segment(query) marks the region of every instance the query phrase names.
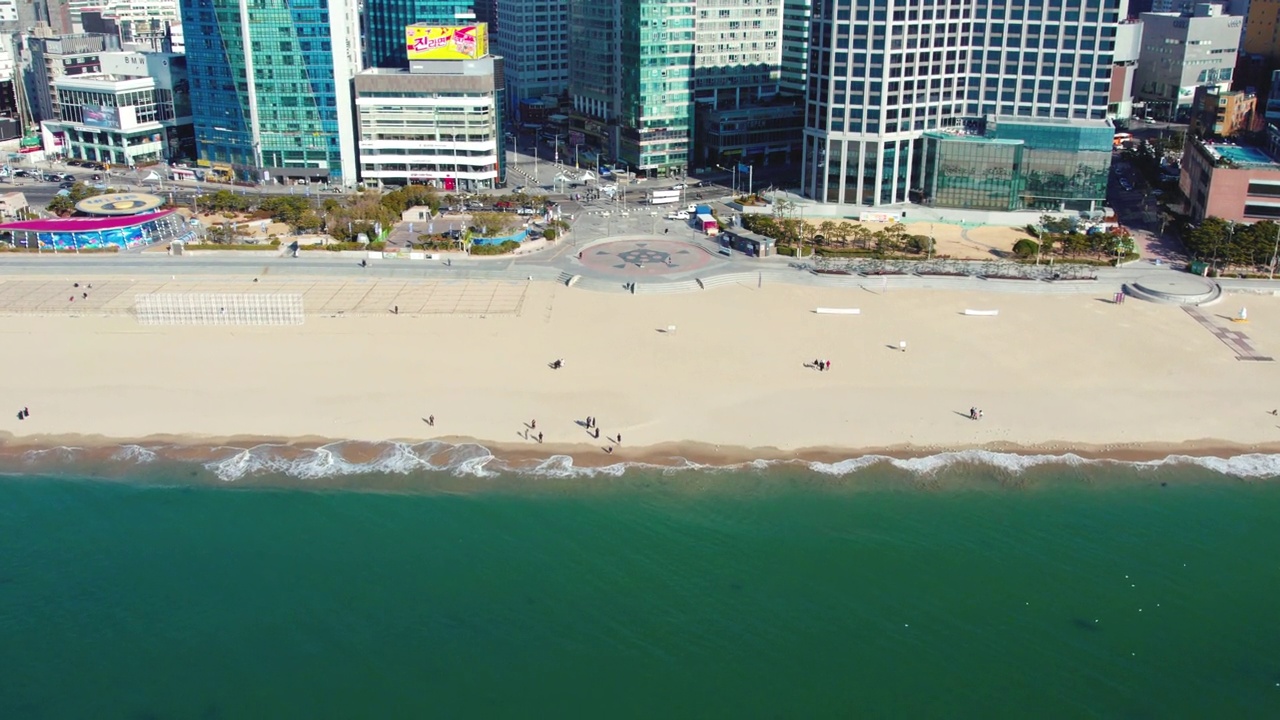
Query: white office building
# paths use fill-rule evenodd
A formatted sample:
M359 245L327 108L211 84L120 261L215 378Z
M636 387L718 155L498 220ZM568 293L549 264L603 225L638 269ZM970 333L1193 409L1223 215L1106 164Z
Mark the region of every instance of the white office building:
M1190 13L1141 13L1142 26L1141 48L1134 79L1135 99L1143 103L1149 117L1174 120L1187 118L1197 87L1206 86L1223 91L1230 90L1245 20L1241 17L1225 15L1221 4L1200 3Z
M906 204L922 187L922 137L927 131L977 129L996 116L1027 120L1064 121L1105 120L1118 24L1127 17L1128 0L941 0L925 3L896 0L814 0L801 188L804 195L822 201L868 207Z
M173 54L118 52L101 55L102 72L76 76L65 76L54 81L60 115L59 120L46 123L46 129L63 134L65 157L125 167L153 164L189 157L194 154L192 111L185 57Z
M488 56L471 60L412 61L410 70L377 68L363 71L355 76L356 109L358 117L360 178L367 185L391 185L426 184L449 191L467 191L495 188L504 181L502 57Z

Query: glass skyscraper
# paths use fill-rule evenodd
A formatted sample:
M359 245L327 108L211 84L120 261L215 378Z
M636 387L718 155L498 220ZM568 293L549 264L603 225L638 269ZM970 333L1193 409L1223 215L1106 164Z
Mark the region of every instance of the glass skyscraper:
M806 125L803 149L802 193L820 201L866 206L903 204L922 189L923 134L951 128L970 131L996 117L1046 122L1066 120L1104 126L1119 24L1127 17L1128 0L937 0L933 2L906 2L902 0L814 0L806 97ZM977 153L1003 168L1005 148L952 144L953 154ZM996 196L1006 191L982 187L974 191Z
M255 181L301 179L350 185L356 182L356 157L351 82L359 64L355 0L180 0L187 53L197 150L200 164L217 175Z
M621 0L614 4L588 0L570 0L570 91L576 112L586 119L588 127L598 124L607 127L604 143L608 152L632 170L648 176L681 174L686 171L692 139L693 121L693 100L692 93L696 6L695 0Z
M421 24L447 26L473 24L476 20L473 2L461 0L364 0L365 34L365 56L368 67L408 69L409 65L406 53L405 28L410 25ZM527 42L537 42L530 37Z

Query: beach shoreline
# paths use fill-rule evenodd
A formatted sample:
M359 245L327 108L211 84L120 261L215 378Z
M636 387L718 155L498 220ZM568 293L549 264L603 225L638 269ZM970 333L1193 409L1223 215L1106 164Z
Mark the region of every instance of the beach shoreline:
M1096 445L1056 442L1028 445L999 442L965 446L809 447L787 450L771 447L738 447L686 442L617 448L610 454L593 444L550 443L530 445L489 441L466 437L405 438L371 441L313 437L299 438L233 436L219 438L160 435L132 439L74 435L14 437L0 435L0 467L13 467L31 459L50 457L58 451L75 451L81 459L118 460L144 455L148 462L158 456L172 461L211 465L254 450L270 450L292 459L319 452L335 453L352 466L369 465L399 449L428 449L418 456L429 465L432 458L461 448L472 449L478 456L514 472L536 468L556 458L567 458L573 468L587 470L624 466L664 469L709 469L738 468L756 463L793 463L805 465L828 465L861 460L911 461L949 456L958 458L995 457L1034 459L1048 462L1073 460L1144 464L1176 459L1229 459L1247 456L1274 456L1280 467L1280 443L1238 444L1214 438L1180 442L1113 443Z
M128 445L159 449L206 464L260 446L283 446L287 455L339 444L346 466L362 467L391 447L438 446L465 459L429 465L474 464L491 455L515 471L555 463L585 469L634 464L667 467L731 467L756 462L846 463L869 456L908 460L960 453L1151 462L1178 456L1222 458L1280 452L1280 397L1270 397L1279 365L1242 361L1216 330L1236 332L1261 353L1280 357L1280 298L1250 298L1250 323L1231 323L1232 309L1207 309L1199 322L1178 307L1073 295L734 286L694 295L600 295L544 282L525 286L493 285L488 294L511 293L505 313L475 315L466 310L407 318L393 314L334 317L310 314L297 326L145 326L130 317L0 317L0 338L15 360L0 378L0 394L13 404L0 423L0 460L73 446L106 460ZM816 315L818 307L859 308L859 315ZM998 316L970 317L965 308L999 310ZM472 283L467 292L483 297L485 289ZM595 417L599 438L585 423Z

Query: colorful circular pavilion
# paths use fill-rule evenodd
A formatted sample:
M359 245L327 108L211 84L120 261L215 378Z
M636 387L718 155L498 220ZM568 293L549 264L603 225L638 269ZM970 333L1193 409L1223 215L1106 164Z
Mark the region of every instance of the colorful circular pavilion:
M28 220L0 224L0 240L21 248L35 248L56 251L72 251L115 247L123 250L163 242L192 240L193 234L185 218L175 210L157 210L165 203L161 197L144 193L114 193L86 198L75 206L84 216Z

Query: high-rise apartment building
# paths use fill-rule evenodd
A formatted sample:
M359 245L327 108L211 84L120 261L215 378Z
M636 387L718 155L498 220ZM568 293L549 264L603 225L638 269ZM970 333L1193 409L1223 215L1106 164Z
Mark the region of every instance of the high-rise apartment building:
M518 118L521 100L563 95L569 90L569 0L497 0L497 14L502 21L497 28L494 43L495 53L503 58L508 104Z
M416 24L446 26L476 20L473 0L365 0L363 9L365 66L373 68L396 68L409 69L405 51L405 27Z
M350 185L357 181L352 79L359 68L359 38L355 0L182 0L182 10L199 162L215 175L255 180L296 179Z
M694 80L694 99L698 104L717 109L736 108L753 104L772 97L778 90L783 39L783 0L738 0L734 3L715 0L698 1L695 29Z
M780 63L780 91L792 95L804 95L807 84L807 73L809 58L810 16L811 18L813 0L783 0L783 11L782 40Z
M801 191L816 200L866 206L898 205L923 192L922 138L925 133L949 128L980 134L997 115L1018 120L1073 121L1073 125L1105 124L1118 24L1127 17L1127 0L938 0L926 3L895 0L815 0L813 9Z

